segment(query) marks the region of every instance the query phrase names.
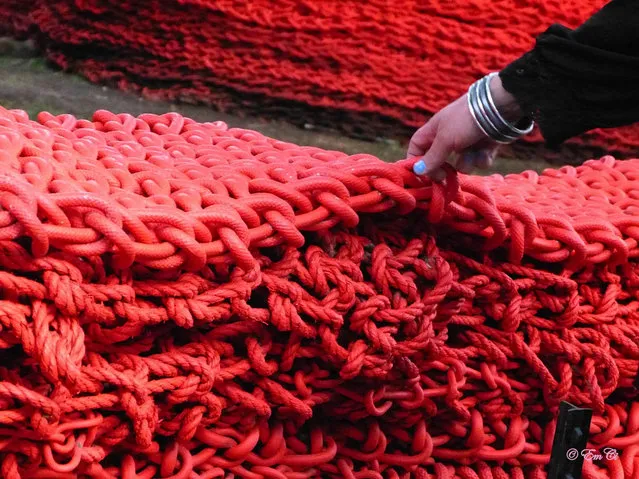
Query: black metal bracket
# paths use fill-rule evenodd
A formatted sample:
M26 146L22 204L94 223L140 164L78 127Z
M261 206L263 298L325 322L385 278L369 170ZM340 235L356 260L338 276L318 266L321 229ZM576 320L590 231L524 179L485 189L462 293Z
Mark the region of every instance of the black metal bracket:
M580 408L567 402L561 401L550 461L548 468L548 479L581 479L584 459L582 453L587 447L592 415L592 409L586 408Z

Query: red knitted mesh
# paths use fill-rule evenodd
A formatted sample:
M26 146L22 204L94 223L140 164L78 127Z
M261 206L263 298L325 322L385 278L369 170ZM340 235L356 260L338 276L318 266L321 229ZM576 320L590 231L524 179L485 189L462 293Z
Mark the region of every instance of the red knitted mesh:
M558 402L565 400L595 409L590 439L594 448L616 448L620 458L585 464L589 477L635 477L639 472L639 402L635 402L639 369L639 292L636 197L639 160L617 162L611 157L562 171L484 178L450 175L445 186L423 183L410 173L410 162L386 164L375 158L297 146L217 123L200 124L175 114L132 116L97 112L92 121L43 113L36 124L23 112L0 110L0 358L0 470L3 478L342 478L520 479L545 477Z
M53 2L42 0L7 0L0 8L0 29L37 37L55 63L81 73L94 81L107 81L158 98L205 102L224 110L237 108L270 115L283 114L299 123L327 124L366 137L408 132L462 93L478 76L500 69L532 47L535 36L555 21L574 28L606 1L573 0L569 1L515 2L511 0L401 1L372 0L316 1L283 0L222 2L186 0L65 0ZM592 132L572 142L627 153L639 147L639 126ZM299 105L309 105L311 110L299 109ZM540 142L539 135L529 141Z

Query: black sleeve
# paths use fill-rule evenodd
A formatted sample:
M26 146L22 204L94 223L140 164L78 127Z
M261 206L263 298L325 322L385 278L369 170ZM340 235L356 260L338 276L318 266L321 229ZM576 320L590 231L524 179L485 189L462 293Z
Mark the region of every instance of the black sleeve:
M504 88L514 96L524 112L536 121L548 145L557 146L566 139L595 128L617 127L639 121L639 0L613 0L580 27L574 30L555 24L538 37L534 49L506 67L500 74Z

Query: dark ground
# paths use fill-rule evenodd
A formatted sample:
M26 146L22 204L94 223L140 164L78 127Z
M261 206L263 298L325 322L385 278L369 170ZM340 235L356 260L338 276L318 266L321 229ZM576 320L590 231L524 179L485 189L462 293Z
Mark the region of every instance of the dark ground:
M105 86L93 84L77 76L62 72L50 65L30 45L0 38L0 104L6 108L26 110L33 119L41 111L47 111L53 114L69 113L79 117L89 118L97 109L107 109L116 113L126 112L135 115L143 113L160 113L175 111L199 121L225 121L229 126L256 130L268 136L302 145L311 145L327 149L343 151L350 154L361 153L372 154L386 161L394 161L404 158L407 138L404 142L387 139L380 139L372 142L353 139L336 132L300 128L284 122L252 117L243 117L217 112L205 106L182 105L146 100L135 95ZM493 172L507 173L533 169L539 171L549 166L545 161L528 160L522 161L509 158L499 158Z

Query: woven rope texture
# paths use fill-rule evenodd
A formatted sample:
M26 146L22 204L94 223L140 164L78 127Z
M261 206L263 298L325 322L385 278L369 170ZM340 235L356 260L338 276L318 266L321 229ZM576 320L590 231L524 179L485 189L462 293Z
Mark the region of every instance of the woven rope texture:
M97 112L92 121L43 113L35 123L24 112L0 110L0 451L0 474L7 479L38 478L220 478L275 479L336 478L501 479L544 478L553 436L553 416L561 399L593 408L592 447L617 449L618 459L586 463L587 478L639 478L639 404L636 400L639 369L639 289L637 193L639 161L617 162L609 157L575 169L490 178L457 177L452 171L445 185L423 183L410 173L410 162L386 164L372 157L295 146L219 123L200 124L175 114L131 116Z
M555 21L575 27L605 2L584 0L529 2L466 0L451 2L435 0L314 1L284 0L258 2L194 0L66 0L51 2L44 0L5 0L0 8L0 29L15 35L31 35L40 41L54 62L96 81L105 81L158 98L205 102L224 110L232 108L253 109L250 105L259 104L262 116L267 109L270 115L295 110L295 122L326 123L367 137L389 133L389 124L419 126L433 113L464 92L473 81L489 71L498 70L533 46L535 36ZM593 132L575 141L611 151L636 151L639 126ZM311 112L292 107L297 104L315 107ZM538 135L530 141L541 141Z

